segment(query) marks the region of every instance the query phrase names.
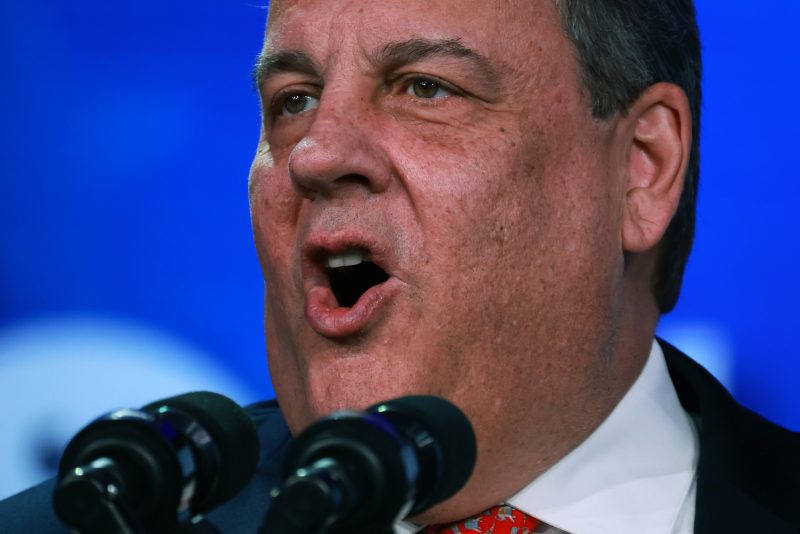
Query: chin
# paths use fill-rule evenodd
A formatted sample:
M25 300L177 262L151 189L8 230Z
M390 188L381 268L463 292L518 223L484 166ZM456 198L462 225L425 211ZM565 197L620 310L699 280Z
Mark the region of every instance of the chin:
M347 409L360 410L377 403L401 396L421 392L419 388L405 380L403 376L388 372L385 357L367 355L363 356L340 357L319 365L311 365L312 369L308 378L308 401L312 414L317 418L338 410Z

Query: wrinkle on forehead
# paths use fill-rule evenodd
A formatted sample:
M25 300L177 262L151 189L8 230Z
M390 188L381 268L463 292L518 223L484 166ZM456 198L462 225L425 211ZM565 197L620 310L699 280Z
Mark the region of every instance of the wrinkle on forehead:
M351 4L360 5L361 1L341 0L274 0L270 4L270 8L263 47L260 58L291 50L302 52L314 60L325 57L327 63L335 62L342 51L356 52L359 47L343 46L346 39L359 38L357 31L342 31L342 19L346 17L346 24L353 28L364 27L361 23L356 24L352 17L353 9L348 7ZM316 74L324 74L320 70ZM358 9L359 14L364 9Z
M353 39L360 51L373 51L382 45L381 39L400 42L413 38L441 40L452 39L495 60L505 60L510 48L514 48L526 55L540 53L543 34L552 34L554 29L567 40L561 25L561 19L553 0L439 0L435 2L416 0L372 0L368 3L361 0L272 0L270 7L265 47L298 48L312 42L332 56L345 49L342 39Z

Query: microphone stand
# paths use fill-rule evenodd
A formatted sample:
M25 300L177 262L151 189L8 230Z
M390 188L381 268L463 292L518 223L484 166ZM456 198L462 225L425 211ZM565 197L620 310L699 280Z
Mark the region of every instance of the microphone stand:
M80 467L60 481L57 488L55 499L64 514L63 519L80 534L103 534L112 532L116 534L151 534L137 525L133 515L129 510L115 464L111 459L101 458L88 465ZM176 513L174 526L170 530L172 534L219 534L218 530L203 517L199 516L180 522Z
M258 532L260 534L355 534L353 533L338 533L323 527L311 525L299 526L277 507L272 506L267 513L265 518ZM370 529L369 534L394 534L394 529L392 525L377 529Z
M334 530L330 528L331 516L335 516L335 508L339 499L335 496L336 492L330 492L331 487L324 487L316 484L314 480L299 478L295 478L292 483L280 490L273 490L271 494L272 498L272 503L259 529L258 534L393 534L394 530L393 525L379 526L374 525L362 533L355 533L350 530L346 531Z
M121 484L113 460L102 458L76 469L59 482L55 495L55 504L64 522L81 533L90 534L105 532L116 532L122 534L141 534L142 530L136 527L120 493Z

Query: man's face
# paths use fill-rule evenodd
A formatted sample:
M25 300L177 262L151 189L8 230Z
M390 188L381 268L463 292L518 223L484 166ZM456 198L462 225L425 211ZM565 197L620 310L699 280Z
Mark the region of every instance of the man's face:
M595 121L580 83L580 69L551 0L444 0L436 2L416 0L273 0L264 54L273 62L262 75L263 130L251 173L250 198L255 239L266 283L266 326L270 371L277 395L291 429L296 433L319 416L341 408L357 408L405 394L428 393L451 399L467 413L476 428L480 450L476 475L464 492L437 517L456 516L483 498L487 506L512 494L574 446L574 435L589 433L593 412L608 409L602 402L614 341L623 266L620 238L621 186L613 143L613 123ZM363 287L346 280L371 278ZM358 267L333 267L368 259Z

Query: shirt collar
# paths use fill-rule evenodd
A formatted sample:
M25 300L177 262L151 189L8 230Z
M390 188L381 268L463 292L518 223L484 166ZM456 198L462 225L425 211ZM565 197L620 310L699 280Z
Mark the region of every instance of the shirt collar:
M533 482L507 501L511 505L549 524L574 534L635 532L639 533L671 531L692 485L698 458L698 435L688 415L682 408L669 376L661 347L654 341L649 357L640 375L620 402L603 423L582 443Z

